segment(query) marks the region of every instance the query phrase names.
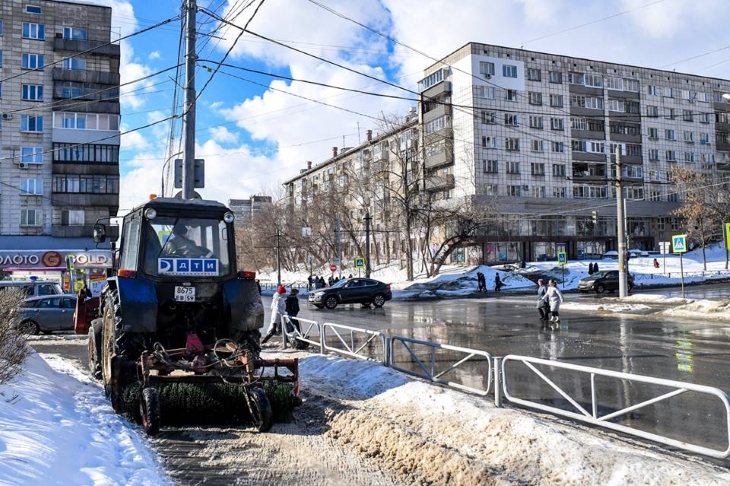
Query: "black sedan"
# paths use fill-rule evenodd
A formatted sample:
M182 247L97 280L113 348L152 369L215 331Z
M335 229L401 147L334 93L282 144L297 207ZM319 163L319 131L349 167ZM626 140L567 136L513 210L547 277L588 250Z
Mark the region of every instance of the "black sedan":
M618 270L610 270L608 271L600 271L582 279L579 281L578 290L581 292L591 292L602 293L606 291L612 292L619 289L619 274ZM632 274L627 274L627 282L628 290L631 291L634 285L634 280Z
M11 313L15 328L27 334L49 333L55 331L65 331L74 329L74 322L73 318L77 299L74 295L65 294L30 298L25 300L20 307Z
M386 301L391 300L392 296L390 285L373 279L365 278L352 278L340 280L330 287L316 290L309 293L308 302L319 308L325 307L329 309L333 309L339 304L354 304L373 305L376 307L382 307Z

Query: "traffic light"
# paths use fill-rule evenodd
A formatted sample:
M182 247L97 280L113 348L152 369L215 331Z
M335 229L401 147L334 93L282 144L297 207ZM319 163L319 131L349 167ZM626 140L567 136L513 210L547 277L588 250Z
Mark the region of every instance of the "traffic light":
M594 225L597 225L598 219L598 214L596 210L592 211L592 220Z

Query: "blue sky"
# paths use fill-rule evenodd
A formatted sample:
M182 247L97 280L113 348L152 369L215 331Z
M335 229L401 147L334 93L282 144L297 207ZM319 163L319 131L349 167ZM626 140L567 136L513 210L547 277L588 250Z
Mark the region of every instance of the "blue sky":
M472 41L670 70L730 79L730 33L725 19L730 18L730 2L719 0L463 0L264 0L198 0L200 7L243 27L261 3L248 29L270 40L246 34L237 39L240 29L221 24L203 11L196 16L201 30L215 35L199 37L197 87L200 91L222 59L234 67L221 67L200 96L197 106L196 157L206 159L206 188L199 191L204 197L224 201L258 194L281 195L281 183L297 174L308 160L318 163L331 157L332 147L354 146L364 139L366 129L378 130L378 119L393 114L404 115L414 103L404 100L362 95L295 81L271 78L240 69L256 70L351 89L408 97L428 64ZM178 63L179 20L122 41L122 83L131 83L122 90L122 130L130 130L167 118L173 114L174 70L138 81ZM168 156L170 125L166 122L122 136L120 213L143 201L151 193L160 193L162 169ZM114 31L125 36L180 14L180 0L96 0L113 7ZM400 89L373 79L386 80L405 89ZM344 69L311 56L351 68Z

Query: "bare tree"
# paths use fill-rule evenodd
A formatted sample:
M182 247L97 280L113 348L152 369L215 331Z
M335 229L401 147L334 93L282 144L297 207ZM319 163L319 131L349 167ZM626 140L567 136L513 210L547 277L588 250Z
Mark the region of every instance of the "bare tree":
M25 297L22 289L7 289L0 291L0 384L6 383L11 379L22 371L23 364L31 352L30 348L27 345L24 337L17 332L12 326L12 318L11 314L20 304Z
M704 248L709 243L723 240L724 222L730 221L730 198L728 194L730 184L727 180L713 181L708 180L707 176L693 169L678 167L672 171L671 177L681 197L682 205L673 213L686 220L688 229L688 236L694 241L700 244L703 249L703 259L706 263ZM726 268L728 268L728 260L726 251Z

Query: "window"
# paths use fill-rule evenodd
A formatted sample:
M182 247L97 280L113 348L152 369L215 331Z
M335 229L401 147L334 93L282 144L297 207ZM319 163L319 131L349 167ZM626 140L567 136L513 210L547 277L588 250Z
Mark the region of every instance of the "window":
M520 172L520 163L515 161L510 161L506 162L506 172L509 174L519 174Z
M444 70L440 69L421 80L418 84L419 91L424 91L432 86L436 85L436 84L441 82L444 78Z
M43 147L21 147L21 159L20 159L22 163L39 164L43 164Z
M542 140L532 140L532 151L539 152L543 152L544 150L544 141Z
M550 106L553 107L563 107L563 95L560 95L550 94L549 97Z
M646 110L646 115L649 117L658 117L658 107L656 106L651 105L647 105Z
M498 185L494 184L488 184L484 185L484 194L490 196L497 196L498 194Z
M85 130L119 130L119 115L112 115L92 113L55 112L53 112L53 128L87 129ZM426 132L429 133L429 125L440 120L443 121L443 117L433 121L426 125Z
M691 131L685 131L683 132L684 140L685 142L690 143L694 143L694 133Z
M586 74L584 77L584 82L585 86L594 87L603 87L603 79L601 75L597 74Z
M488 79L495 74L495 68L494 63L481 61L479 64L479 74Z
M550 120L551 130L557 130L561 131L564 130L564 122L562 118L551 118Z
M620 112L624 112L624 103L622 100L614 99L609 99L608 102L608 109L609 111Z
M119 145L93 144L60 143L54 143L53 148L53 162L94 162L115 163L119 162Z
M86 60L78 57L74 57L70 58L63 59L62 66L64 70L86 70Z
M584 75L581 73L571 72L569 73L568 74L568 82L571 84L578 84L583 85L584 83Z
M709 133L700 133L699 138L699 143L702 145L708 145L710 144L709 137Z
M3 57L2 53L3 54L2 50L0 50L0 68L2 67L3 61Z
M528 92L528 98L529 104L534 105L542 105L542 93L538 92Z
M605 144L601 142L590 142L586 147L588 152L593 153L605 153Z
M527 71L527 76L528 80L533 81L541 81L541 70L538 68L528 68Z
M699 115L699 122L702 123L710 123L712 114L710 113L702 113L700 114Z
M521 195L521 186L517 185L511 185L507 186L507 195L513 197L520 197Z
M562 187L559 187L555 188L554 186L553 191L553 197L556 198L566 198L566 188Z
M623 81L625 91L638 92L640 91L640 84L638 80L632 79L626 79L626 77Z
M22 37L25 38L30 39L45 40L45 29L43 24L29 23L22 23Z
M506 91L506 99L509 101L517 101L517 92L518 91L509 89L507 90Z
M487 148L493 149L498 147L498 140L496 137L486 136L482 136L482 147Z
M42 215L40 210L32 209L21 209L21 226L40 226L42 223Z
M532 189L532 196L538 198L544 198L546 193L545 188L544 186L533 186Z
M576 95L571 95L571 107L579 107L593 109L603 109L604 105L603 98L594 97L590 96Z
M41 14L42 10L40 6L26 5L25 12L28 13L37 14Z
M680 96L682 100L684 100L688 101L693 99L691 95L691 91L689 90L680 90Z
M0 36L4 35L3 34L3 19L0 19Z
M626 144L626 155L628 156L641 157L642 153L642 149L641 145L635 144Z
M68 226L79 226L85 224L85 210L62 210L62 220L61 224Z
M661 96L662 92L661 87L659 87L650 85L648 86L647 87L647 93L648 95L657 96Z
M663 231L666 229L665 225L666 219L664 218L657 218L657 228L659 231Z
M665 154L666 156L666 160L670 162L676 162L676 151L672 150L667 150Z
M542 129L543 127L543 117L539 116L530 116L529 119L529 124L530 128Z
M508 113L505 113L504 119L504 123L505 125L514 126L519 126L519 120L517 115Z
M119 194L119 176L89 175L58 174L53 176L53 191L56 193L76 193L99 194Z
M675 109L673 108L664 108L664 118L667 119L672 119L672 120L676 118Z
M648 153L648 157L650 161L658 161L659 159L659 150L657 149L649 149Z
M550 71L549 74L549 82L551 83L558 84L562 84L562 72L556 71Z
M44 54L38 54L22 53L22 69L39 69L43 68L44 64Z
M665 129L665 139L668 140L676 140L676 133L674 129Z
M654 139L654 140L658 139L658 128L653 127L649 127L648 130L648 138L650 139Z
M475 86L475 96L479 98L491 99L495 99L495 87L491 86Z
M563 153L564 151L564 144L563 142L553 141L551 144L552 148L552 152Z
M607 89L615 90L618 91L622 91L623 89L623 79L621 78L610 77L606 78L606 85Z
M563 164L553 164L552 169L552 175L555 177L564 178L566 173L566 166Z
M690 110L683 110L683 121L692 122L693 120L693 112Z
M43 116L29 115L21 115L21 119L20 130L23 132L34 132L38 133L43 132Z
M581 152L586 152L587 147L586 142L587 141L579 140L572 140L571 143L571 147L572 151Z
M81 40L87 40L87 32L85 28L64 27L63 36L64 39Z
M708 97L707 93L703 92L697 92L696 95L696 100L700 102L708 102Z
M684 161L687 163L693 163L696 161L694 152L685 152L684 155Z
M33 85L23 84L21 88L21 96L22 100L31 101L43 101L43 85Z
M519 138L507 138L505 141L505 149L508 151L518 151L520 150L519 145Z
M503 64L503 76L506 77L513 78L517 78L517 66L513 65L509 65L505 64L504 66Z
M587 119L585 118L571 117L571 129L574 130L588 130L588 126Z
M481 113L481 122L484 124L496 124L496 119L495 121L496 116L495 112L491 112L482 110Z
M21 195L43 195L43 178L26 178L20 180L20 187Z
M496 160L483 160L483 172L486 173L497 173L498 171L498 161Z
M531 174L534 176L544 176L545 174L545 164L543 163L531 163Z

